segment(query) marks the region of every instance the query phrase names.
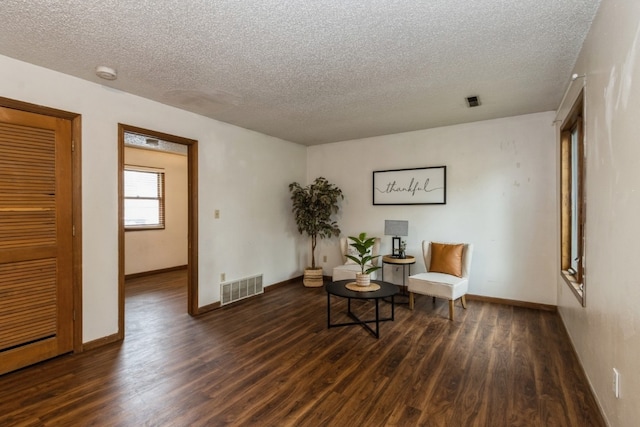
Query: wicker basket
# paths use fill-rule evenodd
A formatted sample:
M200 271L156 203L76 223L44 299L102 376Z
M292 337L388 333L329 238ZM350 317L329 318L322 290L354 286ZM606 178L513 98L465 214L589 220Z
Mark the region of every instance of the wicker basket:
M323 286L323 268L317 268L314 269L310 268L305 268L304 274L303 283L305 287L319 287Z

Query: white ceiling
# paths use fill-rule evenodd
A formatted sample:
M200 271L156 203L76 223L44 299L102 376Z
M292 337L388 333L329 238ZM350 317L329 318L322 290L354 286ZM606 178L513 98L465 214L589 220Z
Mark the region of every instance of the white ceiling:
M0 54L66 73L236 125L306 145L324 143L557 109L568 83L573 66L600 0L159 0L2 0L0 8ZM118 79L109 83L94 75L96 65L106 65L118 69ZM482 106L471 109L466 106L465 96L479 95Z

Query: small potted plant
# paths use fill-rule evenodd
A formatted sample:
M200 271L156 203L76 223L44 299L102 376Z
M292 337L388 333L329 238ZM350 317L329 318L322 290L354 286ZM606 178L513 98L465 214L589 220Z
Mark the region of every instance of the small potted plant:
M358 237L350 236L348 238L354 242L349 245L355 248L358 253L358 256L350 255L346 255L349 259L353 261L361 267L361 273L356 273L356 284L359 286L370 286L370 273L371 273L381 268L372 264L373 260L377 259L380 255L372 256L371 249L375 243L375 237L367 237L366 233L360 233Z
M407 241L401 240L399 248L398 258L403 259L407 258L406 257L406 242Z
M311 266L305 269L303 282L306 287L319 287L323 285L322 267L316 267L315 254L317 239L327 238L340 235L340 230L336 221L332 219L332 215L337 214L339 210L338 201L344 198L341 190L336 186L323 177L319 177L311 184L303 187L296 182L290 184L289 187L297 229L301 233L306 233L311 239Z

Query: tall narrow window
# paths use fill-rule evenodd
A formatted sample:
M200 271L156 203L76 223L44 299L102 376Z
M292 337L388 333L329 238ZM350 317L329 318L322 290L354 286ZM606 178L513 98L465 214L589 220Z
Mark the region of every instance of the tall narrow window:
M164 172L157 170L139 168L125 165L124 176L124 220L125 230L163 229L165 224L164 217Z
M584 234L585 216L584 179L585 148L583 114L583 95L582 92L561 127L561 235L561 274L582 305L585 305L585 279L584 275L585 265L585 238Z

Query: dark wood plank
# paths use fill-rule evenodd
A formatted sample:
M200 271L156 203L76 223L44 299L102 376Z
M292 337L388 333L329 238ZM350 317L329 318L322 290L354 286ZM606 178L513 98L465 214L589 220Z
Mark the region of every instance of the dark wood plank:
M323 426L346 425L387 426L441 425L490 426L604 426L603 422L557 313L470 300L467 311L456 305L456 321L449 321L447 302L418 296L414 312L398 305L394 322L382 322L378 341L359 326L326 329L326 294L322 288L304 288L300 281L193 318L187 314L186 274L184 270L128 280L126 287L126 340L74 355L66 355L0 377L0 425L15 426L67 425L162 426ZM373 316L373 304L354 300L353 309L361 316ZM337 321L345 317L346 302L332 298L332 309Z

